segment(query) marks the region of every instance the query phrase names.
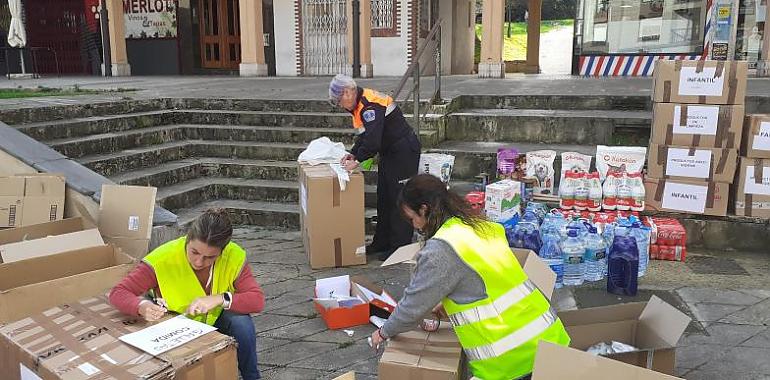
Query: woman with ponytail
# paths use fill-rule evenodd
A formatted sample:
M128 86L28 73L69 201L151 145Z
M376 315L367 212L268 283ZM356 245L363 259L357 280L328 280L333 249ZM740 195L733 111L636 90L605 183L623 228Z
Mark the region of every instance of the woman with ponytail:
M536 349L540 340L567 346L571 340L549 302L530 281L510 249L502 226L475 215L468 204L458 195L452 192L436 177L426 174L416 176L409 180L401 192L398 205L403 215L426 240L416 257L417 264L409 284L395 310L383 326L372 334L372 345L376 348L383 341L400 333L411 330L430 313L449 319L469 361L469 368L476 378L487 380L505 380L527 378L532 371Z

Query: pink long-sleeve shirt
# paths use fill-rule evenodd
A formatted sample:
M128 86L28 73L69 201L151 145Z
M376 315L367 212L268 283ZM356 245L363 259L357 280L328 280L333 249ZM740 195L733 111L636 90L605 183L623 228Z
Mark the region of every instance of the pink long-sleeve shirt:
M141 297L152 288L158 297L162 297L155 272L151 266L146 263L141 262L119 283L112 289L109 295L109 302L124 314L138 316L140 302L145 298ZM248 265L244 265L243 269L234 283L235 291L232 296L230 311L241 314L258 313L264 309L264 293L254 278ZM195 271L196 276L201 284L201 287L205 287L209 274L209 269L201 271ZM211 287L204 288L207 295L211 295Z

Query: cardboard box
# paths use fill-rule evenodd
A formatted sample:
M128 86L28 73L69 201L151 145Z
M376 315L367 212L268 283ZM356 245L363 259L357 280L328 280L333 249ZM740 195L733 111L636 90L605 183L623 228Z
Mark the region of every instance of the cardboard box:
M236 345L233 338L216 332L209 333L158 356L150 356L118 340L120 336L146 328L148 323L136 317L123 315L109 305L105 296L99 296L69 303L48 309L42 312L0 328L0 372L6 380L44 379L49 380L79 379L83 380L112 378L121 379L176 380L206 380L211 379L238 380Z
M570 346L583 351L600 342L616 341L638 347L638 351L609 355L608 357L622 362L654 370L661 373L673 375L675 371L675 352L678 341L691 321L690 317L653 295L649 302L624 304L559 312L558 314L572 340Z
M76 217L29 226L0 230L0 245L43 238L55 235L60 235L75 232L82 231L96 227L94 223L82 217Z
M25 181L23 177L0 177L0 228L5 227L13 227L20 226L22 222L23 204Z
M755 158L770 158L770 114L756 114L754 115L747 115L745 119L741 150L741 155L746 157Z
M351 173L345 189L342 191L338 178L329 165L320 165L316 166L300 165L299 174L300 219L303 241L311 268L337 267L366 264L364 218L364 179L362 173Z
M521 198L522 187L520 182L507 179L486 186L485 195L485 210L487 217L491 220L498 222L504 222L509 220L515 216L520 214Z
M9 263L37 257L41 257L74 250L91 247L105 245L98 229L92 229L36 239L0 245L0 263Z
M36 175L25 175L25 195L22 222L24 226L48 222L62 219L64 214L65 190L65 178L61 176L41 173Z
M745 216L750 216L764 218L770 218L770 159L748 158L742 157L738 173L738 182L734 185L735 191L735 208L736 215Z
M103 185L102 190L99 209L98 223L99 229L106 241L121 247L126 253L136 258L142 258L147 254L153 226L153 219L157 189L153 187L110 185Z
M576 349L562 346L548 342L542 341L538 345L532 377L533 380L613 380L624 379L647 380L666 380L681 379L675 377L607 358L590 354Z
M734 179L738 160L738 153L736 149L703 148L671 146L651 144L649 149L648 176L655 178L676 179L692 181L710 181L732 183Z
M380 359L378 367L378 378L383 379L392 379L409 380L413 379L430 380L456 380L460 378L462 349L452 328L447 324L442 324L436 332L428 332L420 330L404 333L390 339Z
M396 302L390 294L364 277L360 276L339 276L316 280L314 305L329 329L339 329L369 324L370 315L376 315L386 319L395 308ZM336 300L332 297L340 295L347 299Z
M695 61L669 60L659 60L655 62L654 75L653 102L678 103L716 104L744 104L746 91L748 66L746 61L715 61L699 60Z
M92 296L106 291L119 282L133 268L135 260L116 247L107 245L72 251L10 263L0 264L0 324L8 323L57 305Z
M651 143L662 145L691 146L735 149L739 148L743 129L744 111L744 105L697 105L662 103L653 104L653 121L651 133Z
M649 177L645 178L646 206L647 210L694 214L702 214L716 216L726 216L730 185L726 183L714 182L704 182L658 179Z

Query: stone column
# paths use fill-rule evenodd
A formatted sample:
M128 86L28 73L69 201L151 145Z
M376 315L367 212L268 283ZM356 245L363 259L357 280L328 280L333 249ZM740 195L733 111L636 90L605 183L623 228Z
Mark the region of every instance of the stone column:
M770 77L770 3L766 8L766 12L764 26L763 39L763 43L761 51L761 59L758 63L757 70L757 75L761 77Z
M528 13L529 15L527 27L527 46L526 67L525 72L527 73L536 74L540 72L539 61L540 32L541 16L541 10L542 0L528 0Z
M241 62L239 68L240 76L268 76L268 68L265 61L264 47L263 26L262 0L239 0L241 44Z
M480 60L478 67L478 74L480 78L503 78L505 75L505 64L502 59L503 41L503 25L505 4L503 0L483 0L481 53Z
M131 76L131 71L130 66L128 62L127 55L125 37L125 19L122 0L107 0L106 2L108 15L111 63L111 69L112 76Z
M359 8L360 12L359 19L359 33L360 43L359 56L361 67L360 73L362 78L369 78L373 76L373 68L371 56L371 21L372 17L371 10L371 0L359 0ZM354 47L353 22L353 7L352 0L347 0L347 37L348 47L347 51L348 61L348 66L346 69L346 75L352 75L353 71L352 66L354 62L353 45Z

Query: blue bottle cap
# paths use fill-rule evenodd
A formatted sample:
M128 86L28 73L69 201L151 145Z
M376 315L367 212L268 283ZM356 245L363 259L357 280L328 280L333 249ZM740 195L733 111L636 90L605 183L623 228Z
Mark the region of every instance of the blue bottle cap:
M568 237L577 237L577 232L579 232L575 229L569 229L568 232Z
M590 234L596 234L597 232L597 228L594 226L590 226L588 230Z

